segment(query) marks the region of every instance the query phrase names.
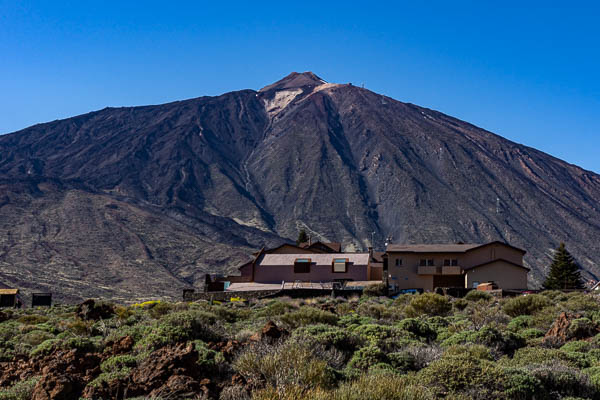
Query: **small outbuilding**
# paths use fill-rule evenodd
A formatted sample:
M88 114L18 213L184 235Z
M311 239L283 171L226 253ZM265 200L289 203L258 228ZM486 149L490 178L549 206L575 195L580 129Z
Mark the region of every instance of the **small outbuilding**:
M8 288L10 289L0 289L0 307L15 307L17 303L17 296L19 292L19 289L12 289Z

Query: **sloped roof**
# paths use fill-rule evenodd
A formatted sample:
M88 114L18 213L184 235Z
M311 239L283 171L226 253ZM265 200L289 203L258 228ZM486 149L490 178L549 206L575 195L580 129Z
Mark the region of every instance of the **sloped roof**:
M18 294L19 290L20 289L0 289L0 295L14 295Z
M492 245L500 245L511 248L524 254L526 253L526 251L506 243L499 241L494 241L483 244L464 244L460 243L458 244L409 244L403 245L391 244L387 246L387 252L401 252L424 253L462 253L482 247Z
M498 258L493 260L484 263L469 267L463 268L464 271L470 270L491 264L495 262L504 262L517 267L522 268L528 271L530 271L530 269L524 266L502 258Z
M309 244L309 242L304 242L299 245L302 248L307 248L305 249L311 248L316 245L319 244L329 248L333 251L337 253L341 253L341 243L335 242L325 242L317 241Z
M338 254L330 253L324 254L265 254L258 264L261 266L278 266L293 265L296 259L301 258L310 258L312 263L316 263L316 265L331 266L334 258L347 258L350 263L357 265L368 265L369 261L369 253L340 253Z
M481 246L481 244L409 244L405 245L397 244L391 244L387 246L387 252L403 252L424 253L441 252L439 253L452 252L464 252Z

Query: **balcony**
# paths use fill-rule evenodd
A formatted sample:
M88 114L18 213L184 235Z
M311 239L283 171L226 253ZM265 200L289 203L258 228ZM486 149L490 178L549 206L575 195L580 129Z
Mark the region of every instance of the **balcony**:
M418 275L461 275L462 271L460 266L419 266L417 271Z

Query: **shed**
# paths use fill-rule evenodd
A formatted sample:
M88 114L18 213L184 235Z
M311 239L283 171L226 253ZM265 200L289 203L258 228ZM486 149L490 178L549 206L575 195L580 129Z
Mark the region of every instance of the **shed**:
M33 293L32 296L32 307L41 306L45 306L50 307L52 304L52 293Z
M16 304L17 296L19 292L19 289L0 289L0 307L14 307Z

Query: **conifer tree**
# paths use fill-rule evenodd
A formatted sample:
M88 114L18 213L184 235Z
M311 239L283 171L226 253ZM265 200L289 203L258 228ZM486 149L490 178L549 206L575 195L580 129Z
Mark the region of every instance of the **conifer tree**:
M296 240L297 245L300 245L301 243L308 242L309 239L307 234L303 228L302 230L300 230L297 241Z
M553 261L550 267L550 271L543 285L545 289L579 289L583 288L580 272L580 268L565 247L565 243L561 243L555 252Z

